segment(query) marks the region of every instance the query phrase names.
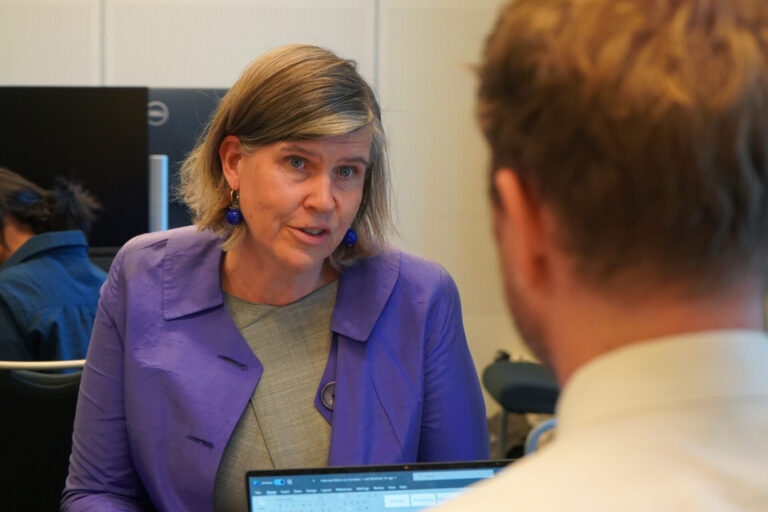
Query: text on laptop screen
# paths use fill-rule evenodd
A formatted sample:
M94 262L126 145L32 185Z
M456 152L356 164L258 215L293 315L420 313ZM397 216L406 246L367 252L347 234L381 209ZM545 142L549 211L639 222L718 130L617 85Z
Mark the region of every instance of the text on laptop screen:
M248 475L249 507L252 512L296 511L321 512L364 511L370 512L399 510L404 512L421 510L458 496L467 486L491 477L503 468L504 462L500 462L495 467L472 467L423 469L416 465L389 470L316 474L270 474L262 476Z

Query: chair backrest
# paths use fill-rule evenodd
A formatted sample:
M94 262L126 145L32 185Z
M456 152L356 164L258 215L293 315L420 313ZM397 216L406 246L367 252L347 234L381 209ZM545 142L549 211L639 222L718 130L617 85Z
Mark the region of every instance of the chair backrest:
M484 370L482 380L485 387L493 397L507 412L522 413L540 413L553 414L559 393L559 388L556 379L541 365L537 363L521 361L511 361L506 357L500 357Z
M553 414L559 394L558 384L554 376L538 363L522 361L511 361L508 353L500 351L494 361L483 372L482 381L485 388L502 407L497 435L498 443L494 450L499 458L518 458L524 454L524 447L521 443L508 445L508 413L522 414L533 413Z
M85 363L84 359L78 360L54 361L0 361L0 369L17 370L44 371L66 369L82 369Z
M0 365L0 408L3 412L3 419L0 423L0 452L4 461L0 485L0 501L4 510L58 510L61 495L67 475L75 411L81 374L80 370L68 373L46 373L25 369L8 369L12 362L2 361ZM82 367L82 362L75 364L49 364L44 362L28 366L45 368Z

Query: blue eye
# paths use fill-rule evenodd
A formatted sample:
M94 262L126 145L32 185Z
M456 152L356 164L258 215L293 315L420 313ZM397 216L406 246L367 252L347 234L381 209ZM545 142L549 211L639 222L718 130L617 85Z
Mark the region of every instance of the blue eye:
M344 167L339 168L338 173L342 178L347 178L352 176L354 172L353 168L348 166L344 166Z
M305 164L305 159L295 156L294 157L290 157L289 161L291 166L295 168L303 168Z

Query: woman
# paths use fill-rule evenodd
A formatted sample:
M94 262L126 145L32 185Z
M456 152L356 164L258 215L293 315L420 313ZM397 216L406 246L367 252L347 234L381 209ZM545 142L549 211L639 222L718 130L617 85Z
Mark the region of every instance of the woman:
M198 226L134 238L116 257L102 296L80 394L69 477L63 500L64 510L139 510L152 507L162 510L227 510L242 508L245 498L244 471L256 468L363 464L487 458L488 440L481 392L466 343L456 287L442 267L384 246L383 239L389 225L385 147L380 111L374 95L353 64L319 48L301 45L279 48L254 61L220 103L203 138L182 167L182 191Z
M9 170L0 167L0 360L36 361L83 359L86 354L100 289L106 277L103 271L90 263L84 232L88 232L94 217L95 200L81 189L60 179L49 192Z

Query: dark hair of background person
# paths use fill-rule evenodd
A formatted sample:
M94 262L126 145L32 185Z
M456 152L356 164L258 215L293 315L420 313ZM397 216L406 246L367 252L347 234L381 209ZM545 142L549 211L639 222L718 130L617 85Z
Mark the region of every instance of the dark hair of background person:
M768 138L768 36L761 32L768 17L768 6L756 1L713 2L708 0L583 2L577 3L561 0L523 0L506 6L486 43L484 61L479 70L478 119L493 152L492 172L503 167L513 168L529 192L552 210L559 225L558 242L572 257L583 282L619 291L630 285L639 291L666 282L680 283L691 296L706 293L746 271L765 276L768 248ZM630 23L605 24L606 19L629 19ZM583 22L565 23L574 15Z
M8 169L0 168L0 222L6 216L12 216L14 220L28 227L36 234L54 231L81 230L87 237L95 217L94 211L100 207L96 199L79 185L70 183L62 178L56 178L51 190L44 189ZM0 229L0 243L6 244Z

